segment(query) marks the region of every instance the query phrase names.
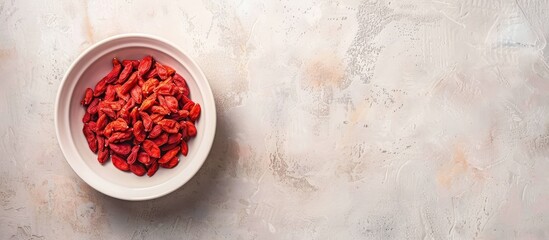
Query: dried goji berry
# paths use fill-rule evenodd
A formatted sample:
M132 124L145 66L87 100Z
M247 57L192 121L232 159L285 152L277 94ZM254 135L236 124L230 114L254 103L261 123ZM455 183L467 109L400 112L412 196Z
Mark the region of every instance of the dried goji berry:
M132 88L137 85L138 80L136 72L134 72L124 84L119 88L120 94L122 94L124 95L131 91Z
M175 73L172 79L173 79L173 82L176 86L181 87L188 88L187 84L185 80L182 76L177 73Z
M144 77L145 79L154 78L158 76L158 73L156 68L151 70L150 69L149 73L147 73Z
M137 107L135 107L131 110L130 115L130 120L132 125L134 125L137 121L139 113Z
M130 92L131 97L132 97L137 104L141 104L142 102L142 90L140 86L135 86Z
M110 135L110 137L108 137L107 142L112 143L123 142L131 139L133 135L132 130L133 129L128 129L128 131L120 132L115 132Z
M189 116L189 111L185 110L178 110L177 112L172 114L171 117L173 119L177 121L185 119Z
M157 137L153 139L150 140L153 141L156 145L160 147L161 146L165 144L166 142L167 144L168 139L168 135L167 133L163 133L161 134Z
M150 114L152 115L150 116L152 121L157 124L158 124L162 119L163 121L164 115L156 113L152 113L154 114Z
M133 133L135 137L135 139L139 142L141 142L145 140L146 136L145 130L143 125L142 121L138 121L134 124L133 129Z
M90 88L86 88L84 96L81 102L82 105L87 106L90 104L93 99L93 90Z
M94 133L90 128L89 124L87 122L85 125L84 123L83 132L85 137L88 143L88 145L91 151L95 153L97 152L98 148L97 144L97 140Z
M100 116L98 120L97 119L96 129L99 130L103 130L106 126L108 123L107 115L105 114L100 114Z
M177 133L179 130L179 124L177 121L170 119L164 119L158 122L158 123L162 128L165 132L172 133Z
M129 155L127 159L127 163L130 164L134 164L137 158L140 147L139 145L134 145L136 146L133 146Z
M178 111L178 101L175 97L171 96L166 96L164 97L165 105L167 106L163 106L169 109L170 111L174 113ZM160 100L160 95L159 98Z
M129 165L124 159L120 157L115 154L111 154L111 159L114 166L120 170L125 171L129 171Z
M139 112L139 113L143 122L144 127L146 132L151 131L151 130L153 126L153 122L150 116L145 112L141 112L143 111Z
M147 153L142 151L141 151L138 153L137 160L140 162L146 165L152 164L151 163L151 159Z
M113 66L113 69L109 72L105 78L106 79L106 83L110 83L115 81L117 78L121 70L121 65L117 58L113 58L112 62Z
M187 134L189 137L193 137L197 135L197 130L195 126L192 122L188 122L188 121L186 122L187 128Z
M182 155L187 156L188 152L188 145L186 141L182 141L181 144L181 151Z
M158 146L152 141L148 140L145 140L142 145L144 151L151 157L155 158L159 158L160 156L160 150Z
M143 165L139 163L133 163L135 164L130 164L130 171L136 175L139 176L143 176L147 171Z
M94 113L95 115L98 111L99 98L98 100L98 98L94 98L90 104L89 105L87 109L87 112L93 115Z
M131 61L124 60L123 63L124 68L123 69L120 74L117 81L116 82L117 84L121 84L125 82L128 77L132 73L133 67L133 65Z
M88 123L91 119L91 114L89 112L85 111L85 113L82 119L83 124L84 123Z
M200 117L201 109L200 104L197 103L193 105L193 106L189 112L189 116L190 120L194 122L195 121Z
M150 139L158 137L162 132L162 129L160 125L155 125L149 133L148 138L150 138Z
M175 148L171 150L170 150L163 155L158 161L159 164L165 163L169 161L173 158L176 157L179 152L180 148L178 147Z
M170 150L176 148L174 147L179 147L179 142L171 144L166 144L160 147L161 152L166 152Z
M99 81L96 85L94 89L94 96L97 97L104 93L107 87L107 80L105 76L104 78Z
M170 111L168 109L161 106L155 106L157 105L153 106L152 106L151 110L154 114L155 113L162 115L166 115L170 113Z
M106 90L104 99L102 100L109 101L114 101L116 96L116 89L115 85L108 85Z
M175 72L175 70L169 66L167 65L163 65L167 72L168 76L172 76Z
M140 111L145 111L147 110L154 105L156 101L157 95L156 93L153 93L144 100L143 101L140 107Z
M176 157L173 158L167 162L163 164L159 164L161 167L166 168L173 168L178 165L179 161L180 160Z
M159 164L157 162L153 162L150 166L148 170L147 171L147 175L150 177L152 177L157 171L159 167Z
M190 101L184 104L186 105L183 106L183 110L186 110L190 112L192 108L195 104L194 102Z
M114 121L113 121L106 125L105 130L105 134L106 136L110 136L113 131L123 131L128 129L129 127L127 123L124 119L120 118L118 118Z
M151 94L158 85L159 83L157 79L155 78L150 78L143 84L142 89L142 91L145 96L147 96Z
M130 152L132 148L130 144L128 143L119 143L117 144L113 143L109 143L109 148L115 153L122 156L127 156Z
M167 79L168 77L168 73L166 68L161 64L157 62L155 64L157 72L158 72L158 76L163 80Z
M151 68L152 62L153 60L151 56L145 56L140 62L140 63L138 67L138 73L140 76L144 76L149 70Z
M181 140L182 136L180 133L171 133L173 134L169 134L168 140L167 142L168 144L172 144L176 143Z

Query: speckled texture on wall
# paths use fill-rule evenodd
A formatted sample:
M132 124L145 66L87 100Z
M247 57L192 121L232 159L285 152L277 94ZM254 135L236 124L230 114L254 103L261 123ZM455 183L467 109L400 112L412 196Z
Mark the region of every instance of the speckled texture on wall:
M549 34L549 2L545 0L434 0L250 1L59 1L55 2L0 0L0 190L0 239L122 239L549 239L549 74L547 38ZM187 185L166 197L146 202L129 202L113 199L95 191L78 178L64 159L56 140L53 119L54 99L63 74L74 59L90 45L109 36L132 32L153 34L174 42L196 60L203 69L213 89L218 110L218 130L212 151L204 166Z

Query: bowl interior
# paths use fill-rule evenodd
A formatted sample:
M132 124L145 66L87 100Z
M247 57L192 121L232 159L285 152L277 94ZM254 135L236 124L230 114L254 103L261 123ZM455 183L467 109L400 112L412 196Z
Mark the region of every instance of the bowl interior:
M170 66L186 79L191 93L191 100L201 104L203 109L207 109L214 102L210 102L211 91L200 69L185 55L169 44L155 39L139 37L122 37L103 42L82 55L73 65L67 74L58 96L57 123L59 141L68 161L76 172L91 186L108 195L124 199L147 199L166 194L176 189L190 179L200 167L208 154L213 138L212 129L207 130L206 125L215 121L215 109L212 116L207 111L203 111L200 119L196 124L198 132L197 137L189 141L189 152L188 156L179 155L180 163L174 169L166 169L160 168L153 177L144 176L139 177L130 172L123 172L115 168L110 160L102 166L97 160L97 156L89 148L82 132L83 124L81 120L85 111L80 102L86 88L94 88L96 83L112 69L111 59L116 56L119 60L128 59L141 59L147 55L151 55L157 61Z

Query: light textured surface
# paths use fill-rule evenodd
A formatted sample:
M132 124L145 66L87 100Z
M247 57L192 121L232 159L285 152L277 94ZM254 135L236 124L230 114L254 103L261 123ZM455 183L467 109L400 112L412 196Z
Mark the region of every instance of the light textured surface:
M0 8L0 239L141 239L490 239L549 239L549 55L546 39L549 35L549 3L545 0L327 1L173 1L27 1L1 0ZM143 202L129 202L113 199L96 192L80 180L65 161L56 140L53 121L54 98L64 72L75 58L90 45L109 36L129 32L149 33L171 40L197 60L212 85L218 108L218 130L211 154L200 172L184 187L161 199Z

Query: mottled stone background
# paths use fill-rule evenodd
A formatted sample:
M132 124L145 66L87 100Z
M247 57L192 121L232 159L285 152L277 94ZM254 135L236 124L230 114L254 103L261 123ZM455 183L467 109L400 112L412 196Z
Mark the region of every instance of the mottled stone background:
M545 0L480 0L254 1L250 0L234 1L48 1L0 0L0 239L421 239L549 239L549 50L546 39L549 35L549 2ZM187 185L166 197L146 202L126 202L102 195L80 180L66 162L56 140L53 119L54 99L62 77L70 64L79 54L94 43L112 35L132 32L153 34L171 40L197 60L212 85L218 108L218 130L212 151L203 168Z

